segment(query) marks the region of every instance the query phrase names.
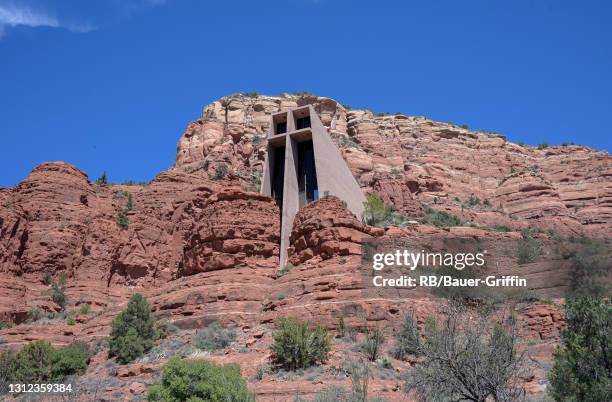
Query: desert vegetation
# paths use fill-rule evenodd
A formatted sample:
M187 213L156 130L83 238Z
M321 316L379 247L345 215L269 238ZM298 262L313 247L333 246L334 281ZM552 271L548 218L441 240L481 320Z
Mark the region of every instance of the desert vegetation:
M406 392L415 395L419 401L447 400L452 401L459 400L481 402L490 400L498 402L505 401L519 401L525 399L525 391L522 386L522 379L527 370L524 354L519 351L519 341L514 320L510 319L504 322L491 323L482 317L476 317L461 308L454 307L449 309L446 317L439 324L431 317L426 322L423 341L416 345L411 341L414 353L423 356L423 361L406 374L404 388Z
M313 328L306 322L290 318L282 318L277 322L275 330L273 334L273 342L271 346L271 361L275 366L289 370L303 369L319 363L325 363L328 358L328 354L331 350L330 337L329 333L322 326L318 325Z
M123 364L128 363L139 357L152 348L154 340L158 338L158 334L155 330L155 320L151 313L149 304L143 296L138 293L133 295L128 303L126 310L118 314L111 324L111 332L109 342L109 357L115 357L118 362Z
M562 335L561 344L555 354L553 367L549 374L550 386L550 395L557 401L569 402L574 401L584 401L601 402L608 401L612 391L612 304L609 299L581 295L567 299L565 310L567 326Z
M218 322L214 322L201 330L197 330L192 339L193 345L199 349L211 352L214 352L225 348L235 341L237 334L235 329L231 328L223 328Z
M245 380L241 377L240 366L236 364L219 365L203 360L182 360L173 357L162 369L162 376L160 381L149 388L147 399L151 401L169 402L174 401L215 401L248 402L255 401L254 396L248 391Z
M0 394L8 393L8 385L15 383L53 383L61 382L68 376L84 372L87 367L89 356L89 351L87 345L80 343L75 343L58 349L45 341L35 341L27 344L17 353L7 349L0 352Z

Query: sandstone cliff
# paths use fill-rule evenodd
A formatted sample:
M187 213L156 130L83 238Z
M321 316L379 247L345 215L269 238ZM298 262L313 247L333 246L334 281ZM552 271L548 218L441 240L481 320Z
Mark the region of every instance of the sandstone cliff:
M247 375L253 375L256 365L265 361L271 323L280 316L300 316L334 328L340 315L353 327L381 325L392 333L406 310L414 309L420 322L439 307L441 300L416 294L406 298L375 297L365 292L359 270L363 242L370 239L465 237L490 239L499 250L507 239L518 239L521 228L541 228L543 239L552 234L609 238L612 227L612 157L607 153L576 145L540 149L514 144L499 134L477 132L420 117L378 115L366 110L349 110L332 99L307 95L259 96L234 95L206 105L199 120L189 123L178 144L175 168L159 174L148 186L94 184L85 173L63 162L40 164L16 188L0 190L0 319L16 325L0 331L0 336L11 348L34 339L47 339L62 345L77 339L92 341L107 336L110 322L134 291L145 293L158 316L188 331L216 320L241 327L245 334L241 344L251 351L231 354L218 360L240 362ZM281 277L278 271L280 220L274 201L257 193L264 159L269 114L304 104L313 104L364 192L375 191L400 214L419 219L427 207L450 212L469 222L469 227L442 229L416 223L406 228L374 228L363 223L334 198L324 199L302 209L296 218L291 237L290 261L296 267ZM517 309L524 335L539 342L539 350L547 361L563 324L559 305L533 302ZM51 313L60 309L51 299L47 282L63 275L67 276L68 311L90 303L94 313L78 315L74 326L57 319L29 322L27 314L35 308ZM546 297L561 297L566 272L543 261L530 265L526 271ZM252 386L261 397L290 398L298 388L312 393L326 381L313 384L300 379L285 384L261 383ZM124 387L128 395L132 383L145 381L154 368L125 374L108 392ZM375 384L389 399L398 394L395 380ZM109 375L101 364L92 366L89 376ZM124 228L116 222L118 213L124 213L129 223ZM512 231L501 234L488 229L502 225ZM540 376L530 381L537 393Z

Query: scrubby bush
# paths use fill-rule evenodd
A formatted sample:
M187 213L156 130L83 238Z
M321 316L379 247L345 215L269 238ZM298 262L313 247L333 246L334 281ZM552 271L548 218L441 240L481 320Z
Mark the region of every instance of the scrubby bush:
M384 369L393 369L393 366L391 362L387 357L383 356L381 358L377 360L378 366Z
M151 386L148 393L147 401L161 401L166 402L183 401L240 402L248 402L255 401L254 396L248 391L245 380L241 377L240 366L236 364L219 365L203 360L181 360L173 357L162 369L162 377L160 382Z
M111 332L109 342L109 357L116 357L118 362L123 364L131 361L140 356L145 352L151 349L153 342L156 338L155 321L151 313L150 306L144 297L137 293L131 297L126 310L121 312L111 323Z
M609 300L598 299L591 297L568 298L565 309L567 326L562 335L562 343L555 353L554 365L549 375L551 385L550 392L555 400L564 402L583 401L601 402L609 401L612 394L612 304Z
M537 147L538 150L542 150L548 148L550 145L546 142L539 144Z
M271 346L271 361L278 366L290 370L303 369L319 363L323 363L327 361L329 351L331 350L330 338L328 331L318 324L314 329L309 327L308 323L289 318L282 318L277 322L275 330L273 334L273 342Z
M82 314L89 314L91 311L91 305L86 303L80 306L79 312Z
M340 316L338 320L337 331L337 335L339 338L343 338L345 336L346 332L346 326L344 320L342 316Z
M228 171L227 165L224 164L224 163L220 163L222 164L217 165L214 176L210 179L215 180L220 180L224 179Z
M44 313L40 308L36 307L32 307L30 311L28 313L28 321L33 322L35 322L43 318L45 314Z
M77 373L81 373L86 370L89 357L89 351L88 347L85 343L75 342L75 343L60 349L55 352L53 358L52 371L54 380L60 381L70 375Z
M199 349L214 352L225 348L235 341L237 335L235 329L231 328L223 328L218 322L214 322L204 328L196 331L192 338L193 345Z
M367 358L371 361L375 361L379 357L381 348L384 341L384 336L382 332L378 327L373 330L368 330L365 341L362 343L361 347Z
M278 277L284 276L286 274L294 268L294 265L290 263L288 263L278 271Z
M522 238L518 241L517 260L518 264L524 264L534 262L536 261L540 254L540 244L537 239L533 238L532 231L524 230L522 233Z
M178 332L179 328L175 325L171 323L164 321L157 321L154 326L155 331L156 335L156 339L163 339L167 338L168 335Z
M363 223L373 226L383 226L395 225L400 226L405 225L407 218L396 213L394 209L393 205L386 205L380 196L376 192L371 192L366 195L366 200L364 203L364 210L362 216Z
M407 355L418 355L420 352L420 341L417 324L412 313L407 313L404 318L402 325L398 334L397 335L392 353L395 358L400 360L404 359Z
M122 336L110 341L109 344L109 356L116 356L118 363L125 364L133 361L144 354L145 350L146 341L138 335L138 332L133 328L129 328L127 332Z
M106 171L105 171L101 174L102 175L95 180L95 184L102 185L107 185L108 183L108 179Z
M516 298L518 302L530 303L535 302L541 300L541 298L537 291L533 290L525 290L521 292L520 292Z
M86 369L89 356L88 349L85 344L77 343L58 349L54 348L48 341L34 341L24 346L19 352L15 353L7 350L0 353L0 393L7 393L7 386L11 383L33 383L60 382L70 375L82 373Z
M422 219L422 223L439 227L450 227L461 226L462 224L461 220L456 216L451 214L444 211L440 211L427 207L425 210L425 215Z
M68 299L65 293L65 285L53 283L52 286L52 299L56 304L60 306L61 310L64 310L67 304L68 300Z
M14 376L15 370L15 362L16 364L15 354L12 350L8 349L0 350L0 395L6 394L9 390L9 384L15 382Z
M344 368L348 373L350 377L352 393L347 400L352 401L366 402L368 400L367 396L368 396L369 381L372 376L372 371L367 361L362 359L355 361L349 359L343 363Z
M524 401L523 379L526 374L524 355L518 351L515 323L512 319L493 325L483 317L473 317L472 313L452 308L439 328L433 319L427 319L424 339L419 349L425 359L407 374L404 391L413 395L420 401L453 401L458 400L483 401Z
M481 202L480 198L477 197L472 194L468 199L466 203L466 207L471 208L473 208L478 206L482 203Z
M116 217L116 221L117 225L123 229L127 229L129 225L129 216L128 218L127 213L128 211L124 208L119 208L117 211Z
M55 350L49 342L43 341L34 341L26 345L16 354L14 379L19 379L20 382L35 383L41 383L52 379L52 366Z
M510 227L503 225L498 225L491 227L490 230L496 232L512 232L512 230Z
M377 193L368 193L366 196L366 202L364 202L363 220L367 224L375 226L387 221L391 212Z
M569 238L571 250L569 257L571 264L571 270L570 295L575 296L596 296L594 297L609 295L610 285L609 279L610 271L609 245L602 242L584 237L578 238Z
M254 379L257 381L261 381L268 370L269 368L268 366L264 364L261 364L256 367L256 375L255 373Z

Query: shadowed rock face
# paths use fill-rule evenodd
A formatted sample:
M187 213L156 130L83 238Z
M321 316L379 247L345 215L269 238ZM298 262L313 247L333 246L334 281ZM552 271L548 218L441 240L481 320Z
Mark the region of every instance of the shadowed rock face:
M269 328L280 316L293 316L320 322L333 329L341 315L349 326L381 326L390 331L398 327L405 311L414 310L421 326L428 314L439 312L440 300L416 294L405 299L374 297L364 290L360 273L361 245L365 240L424 239L469 237L492 240L492 251L503 249L503 241L518 239L521 228L536 227L563 235L572 234L608 238L612 228L612 158L606 153L575 145L539 150L510 143L502 135L474 132L452 125L404 115L375 117L371 111L349 111L330 98L288 95L283 97L228 96L205 107L202 118L190 123L179 141L175 167L160 174L147 186L101 185L90 182L86 174L64 162L45 163L35 168L25 180L13 189L0 189L0 319L22 324L0 331L0 336L12 347L37 338L63 345L77 339L88 341L108 335L110 320L123 308L130 295L138 290L149 299L158 318L170 320L184 330L200 327L215 320L253 331L244 346L254 347L252 357L233 354L223 361L239 361L248 375L254 375L256 365L265 361L269 337L256 328ZM304 207L295 218L288 258L295 267L283 276L278 276L280 213L273 200L258 193L265 146L265 134L271 113L306 104L312 104L365 192L376 191L386 203L392 203L398 213L415 218L422 217L427 206L452 213L476 227L443 229L418 224L407 228L373 228L361 222L337 198L326 198ZM533 303L517 311L522 333L530 339L555 342L564 324L558 305ZM68 311L90 303L94 314L76 316L77 324L68 326L61 320L50 324L24 323L33 306L48 312L60 310L51 300L45 275L56 281L63 272L67 278ZM563 289L560 280L566 273L542 262L527 265L523 272L542 284L544 295L558 297ZM255 386L260 397L288 396L266 383ZM117 224L118 212L124 210L129 221L126 229ZM483 230L495 226L508 226L513 232L499 233ZM321 387L293 383L292 388L314 391ZM551 345L546 345L545 359L550 359ZM139 372L125 377L145 375Z

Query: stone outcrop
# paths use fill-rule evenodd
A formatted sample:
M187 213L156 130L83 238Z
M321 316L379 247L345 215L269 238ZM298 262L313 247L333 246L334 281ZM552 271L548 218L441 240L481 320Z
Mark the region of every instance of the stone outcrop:
M6 346L15 348L30 340L45 339L62 346L78 339L93 342L108 336L110 321L122 310L131 294L139 291L147 297L157 318L175 323L187 343L192 331L214 321L238 327L244 333L238 349L211 360L240 362L246 375L253 376L257 365L266 362L272 324L281 316L295 316L335 328L341 315L351 328L382 327L390 335L398 329L405 311L413 310L421 327L427 316L440 314L444 301L414 288L403 294L381 295L366 288L361 270L363 242L408 239L433 247L445 239L474 239L485 242L491 253L501 256L521 237L520 231L532 226L543 230L536 236L544 245L554 234L608 238L612 228L612 159L608 153L574 145L540 149L514 144L499 134L478 132L421 117L380 115L366 110L351 110L329 98L306 95L258 96L231 95L205 107L200 118L189 123L178 144L175 167L161 173L148 185L93 184L85 173L62 161L42 164L14 189L0 189L0 320L15 324L0 331ZM291 233L288 268L279 271L280 211L272 199L258 194L270 113L312 103L364 192L374 191L399 214L418 220L432 209L457 215L467 226L441 229L413 221L406 227L370 227L349 212L338 198L328 196L299 210ZM548 361L564 324L560 306L567 281L567 260L542 259L519 267L515 259L506 259L503 269L524 274L550 302L523 303L515 307L522 335L537 344L531 349L540 361ZM118 392L130 396L143 394L164 360L125 367L112 374L102 354L95 356L86 376L114 378L103 394L112 400ZM318 383L302 380L249 384L261 399L293 399L295 389L310 394L333 382L325 377ZM67 308L75 320L69 324L51 298L49 284L66 277ZM397 381L376 379L372 386L390 400L399 400ZM334 359L344 358L350 348L342 343L334 345ZM29 319L33 309L56 315L36 321ZM533 378L530 389L540 393L542 376ZM91 305L91 313L79 312L84 303ZM402 369L414 363L393 362ZM121 213L128 219L120 225Z

